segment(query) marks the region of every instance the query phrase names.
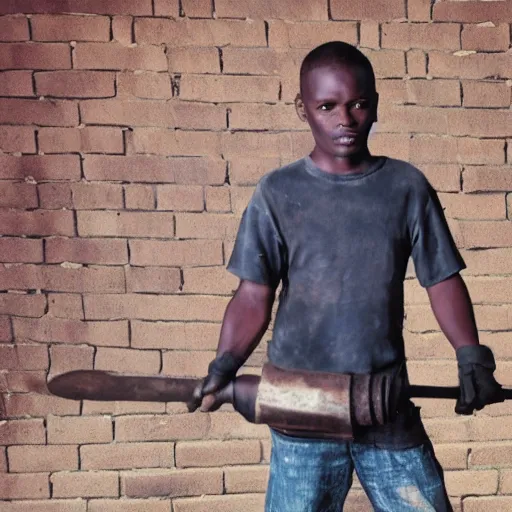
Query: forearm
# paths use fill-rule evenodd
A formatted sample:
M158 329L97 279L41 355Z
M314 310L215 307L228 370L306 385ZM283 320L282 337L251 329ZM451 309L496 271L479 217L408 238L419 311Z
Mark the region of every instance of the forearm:
M479 344L478 333L472 304L469 293L462 277L458 273L456 275L427 289L432 309L437 320L443 332L455 350L463 346Z

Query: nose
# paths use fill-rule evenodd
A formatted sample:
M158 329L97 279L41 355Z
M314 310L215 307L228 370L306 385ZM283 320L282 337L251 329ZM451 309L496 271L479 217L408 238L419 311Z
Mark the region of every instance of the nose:
M350 109L346 106L342 106L339 108L338 125L339 126L345 127L352 126L355 122L355 120L351 114Z

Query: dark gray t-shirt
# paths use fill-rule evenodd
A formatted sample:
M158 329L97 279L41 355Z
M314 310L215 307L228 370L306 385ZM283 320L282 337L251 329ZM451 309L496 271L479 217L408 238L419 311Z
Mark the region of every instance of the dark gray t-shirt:
M436 193L422 173L406 162L380 156L365 172L336 176L320 169L307 157L265 175L260 181L242 219L228 270L242 279L276 287L283 284L268 354L270 362L282 368L345 373L370 373L404 360L403 323L404 310L403 285L408 259L412 256L417 277L422 286L429 287L461 271L465 266L452 238Z

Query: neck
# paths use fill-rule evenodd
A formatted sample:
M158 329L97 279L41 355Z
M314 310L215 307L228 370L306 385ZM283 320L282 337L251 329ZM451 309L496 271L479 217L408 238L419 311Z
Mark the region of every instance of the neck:
M327 155L319 150L316 146L311 153L310 156L313 161L318 167L326 172L337 174L350 174L360 172L364 172L371 164L375 158L369 152L368 148L353 155L342 157Z

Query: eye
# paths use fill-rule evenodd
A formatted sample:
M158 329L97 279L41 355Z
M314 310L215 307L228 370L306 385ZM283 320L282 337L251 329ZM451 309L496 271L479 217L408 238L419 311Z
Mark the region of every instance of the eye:
M353 104L353 108L357 110L361 110L367 108L368 104L368 102L361 100L362 101L358 101Z
M319 106L318 109L322 111L329 111L333 109L334 107L334 103L326 103Z

